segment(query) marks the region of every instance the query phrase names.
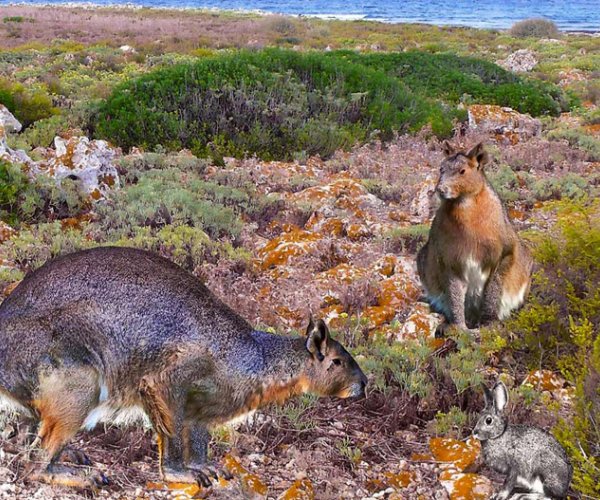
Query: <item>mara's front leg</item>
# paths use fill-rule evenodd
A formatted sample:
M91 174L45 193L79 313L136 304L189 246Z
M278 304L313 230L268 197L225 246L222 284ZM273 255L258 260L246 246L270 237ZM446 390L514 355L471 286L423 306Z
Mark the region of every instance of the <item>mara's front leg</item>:
M225 469L217 466L208 460L208 447L210 440L210 434L204 424L194 421L187 421L184 426L186 467L196 473L200 482L205 486L210 486L212 479L218 479L219 475L228 480L233 476Z
M467 327L465 317L465 301L467 289L466 283L458 277L453 276L448 280L447 299L450 311L450 317L447 316L448 325L455 325L464 330L467 330Z

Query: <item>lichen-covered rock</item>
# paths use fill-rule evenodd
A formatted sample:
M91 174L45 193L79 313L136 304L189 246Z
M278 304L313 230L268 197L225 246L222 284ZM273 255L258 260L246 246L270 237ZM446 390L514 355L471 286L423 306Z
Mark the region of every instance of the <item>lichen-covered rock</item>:
M451 500L486 500L492 497L493 491L493 487L491 482L487 477L472 473L460 473L448 471L444 471L440 476L440 481L449 494Z
M509 55L506 59L497 61L498 65L512 72L530 72L538 63L535 53L527 49L520 49Z
M278 497L278 500L314 500L315 496L314 489L310 480L306 478L297 480L283 493Z
M428 338L433 338L437 327L443 320L442 315L431 312L429 304L421 302L416 302L413 306L406 319L398 332L392 333L396 340L403 341L407 339Z
M476 129L488 133L499 142L513 145L530 138L541 135L541 122L531 116L519 113L508 107L502 107L495 105L472 105L468 107L468 121L470 129Z
M304 255L314 249L316 244L322 237L315 233L294 228L289 231L284 233L268 242L256 252L258 257L257 262L260 268L267 269L276 266L286 265L293 257Z
M476 439L471 437L465 441L461 441L451 438L432 438L430 441L430 449L434 457L437 461L441 462L446 470L450 470L458 472L462 472L475 462L479 456L481 451L481 447L480 442Z
M63 179L68 178L76 180L81 183L81 189L85 192L89 193L92 199L97 200L104 198L110 190L119 185L119 176L113 161L116 153L115 149L111 148L105 140L91 140L84 136L76 136L66 139L57 136L54 141L55 147L55 152L47 161L37 163L35 167L35 173L45 173L59 182Z

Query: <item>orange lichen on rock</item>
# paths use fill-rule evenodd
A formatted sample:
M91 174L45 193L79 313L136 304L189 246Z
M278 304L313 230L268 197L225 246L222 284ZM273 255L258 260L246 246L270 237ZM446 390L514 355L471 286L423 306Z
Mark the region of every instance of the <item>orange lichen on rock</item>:
M339 177L330 183L323 185L311 187L292 195L291 200L299 202L316 202L320 204L337 199L343 196L351 198L356 198L368 194L366 188L357 180L345 177Z
M363 316L369 320L369 326L374 327L378 327L393 320L397 311L393 308L388 306L368 306L363 309Z
M476 439L472 437L463 442L452 438L432 438L430 441L430 448L433 455L436 460L447 464L454 470L461 472L476 461L480 453L481 449L480 442Z
M273 266L278 266L287 264L293 257L309 253L315 248L315 244L321 239L321 236L312 232L298 229L293 229L292 231L286 232L271 240L257 252L259 265L262 269L268 269Z
M198 484L183 483L173 482L149 482L146 485L147 490L169 491L182 494L191 498L194 497L198 497L203 490Z
M414 282L406 276L402 274L397 274L382 281L379 288L378 297L378 305L392 307L396 309L407 306L410 303L418 298L420 291Z
M362 278L366 275L366 271L364 268L356 267L346 263L342 263L326 271L319 273L316 278L318 281L326 283L330 282L341 283L350 283L358 279Z
M315 495L313 486L310 480L306 478L300 480L296 480L283 494L278 497L278 500L315 500Z
M387 484L394 488L400 489L408 487L415 479L415 475L413 471L405 470L398 473L389 473L389 472L385 474Z
M398 256L391 254L385 255L377 261L375 263L372 267L373 271L377 272L384 276L389 277L393 275L395 271L396 266L398 262Z
M439 480L448 492L451 500L485 500L491 497L493 492L491 481L487 478L478 474L468 473L459 473L447 471L443 471L440 475Z
M241 465L239 461L230 454L227 454L223 460L225 466L231 473L231 474L240 478L243 488L246 492L254 497L260 496L261 497L265 497L267 493L268 488L260 479L257 475L249 472Z
M443 320L442 316L431 312L429 305L421 302L415 303L397 335L398 340L425 338L431 338L434 334L437 327Z
M535 370L530 373L523 382L523 384L528 384L544 391L552 391L562 389L565 385L565 380L550 370Z

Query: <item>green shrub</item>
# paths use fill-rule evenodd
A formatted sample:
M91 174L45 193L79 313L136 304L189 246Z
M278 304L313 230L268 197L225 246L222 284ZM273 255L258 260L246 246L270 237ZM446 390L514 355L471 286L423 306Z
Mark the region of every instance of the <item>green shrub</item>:
M475 58L458 56L450 54L430 54L418 51L412 51L404 53L382 53L360 54L349 51L329 53L329 57L341 57L382 71L399 79L413 91L431 98L440 99L452 103L458 103L467 96L472 101L480 103L508 106L521 112L535 116L548 114L557 116L566 105L567 98L557 86L533 80L527 80L508 71L493 63Z
M150 150L159 144L169 149L189 148L197 155L215 157L256 154L265 159L279 158L288 159L299 153L329 155L339 148L347 148L370 137L376 131L383 138L391 137L395 130L416 130L428 123L433 123L435 132L446 134L450 133L453 113L412 94L400 81L377 70L339 58L328 57L321 53L301 53L276 49L269 49L259 52L240 52L201 59L194 63L184 63L148 74L118 87L101 108L95 122L97 135L111 140L124 148L140 146Z
M110 239L132 237L138 227L149 227L157 230L168 225L190 225L205 230L213 239L223 235L234 239L240 232L242 223L237 214L249 201L248 195L243 191L203 181L199 176L173 168L167 168L163 170L155 169L146 172L133 184L111 193L109 203L97 206L97 210L100 216L102 229Z
M24 142L29 148L34 149L38 147L50 147L55 137L65 130L69 128L68 121L63 115L56 115L48 118L44 118L39 120L34 123L22 133L18 136L20 141Z
M510 32L511 35L518 38L526 38L530 37L535 38L560 38L560 32L553 21L541 18L533 18L531 19L527 19L516 23L511 27Z
M43 90L39 88L27 88L23 85L19 83L12 83L5 79L0 79L0 103L5 105L21 123L25 127L38 120L49 117L58 113L57 109L53 107L52 100L50 96Z
M16 221L16 213L20 196L28 189L28 183L27 178L19 165L15 165L0 159L0 220L5 220L12 224Z
M559 140L563 139L568 141L571 146L579 147L581 149L587 152L590 161L600 161L600 140L593 136L586 134L581 128L557 128L547 133L547 137L552 140Z

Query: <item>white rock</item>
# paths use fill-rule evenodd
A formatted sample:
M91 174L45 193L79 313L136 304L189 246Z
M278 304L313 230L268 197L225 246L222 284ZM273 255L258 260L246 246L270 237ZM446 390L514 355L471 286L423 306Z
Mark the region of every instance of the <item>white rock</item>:
M119 50L126 54L131 53L136 53L136 49L128 45L123 45L119 47Z
M510 71L517 72L527 72L532 70L538 63L538 61L535 55L531 50L525 49L521 49L509 55L506 59L497 61L497 64Z
M4 105L0 104L0 136L2 136L4 132L19 132L22 128L21 124Z

